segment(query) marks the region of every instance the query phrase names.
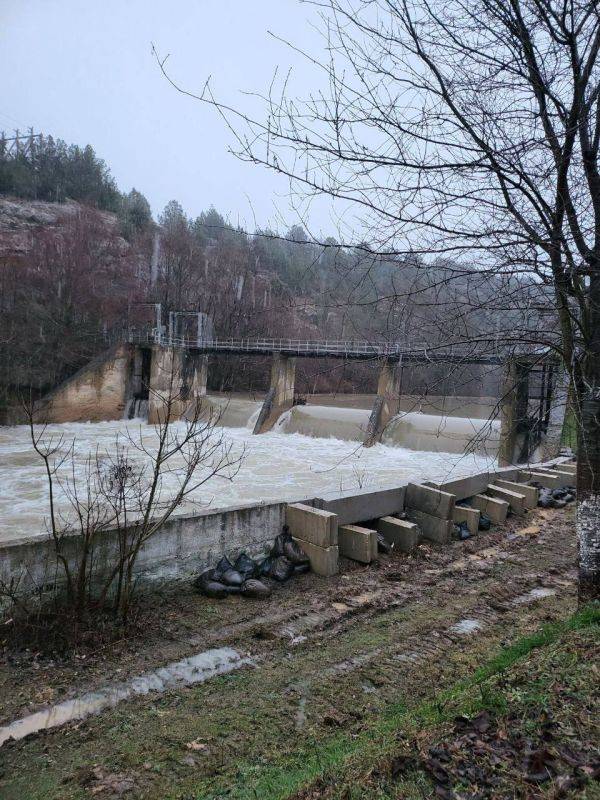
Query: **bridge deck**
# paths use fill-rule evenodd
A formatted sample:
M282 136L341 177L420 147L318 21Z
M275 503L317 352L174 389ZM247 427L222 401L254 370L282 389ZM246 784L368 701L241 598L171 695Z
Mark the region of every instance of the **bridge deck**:
M246 339L240 338L217 338L201 340L187 337L159 337L149 332L129 332L128 341L132 343L152 345L156 344L194 350L207 353L217 353L267 355L278 353L291 357L318 358L329 358L364 361L385 359L405 363L446 363L503 364L508 355L499 353L495 342L486 340L466 346L453 344L430 347L413 343L361 342L346 340L326 340L320 341L267 338ZM521 357L536 358L531 352Z

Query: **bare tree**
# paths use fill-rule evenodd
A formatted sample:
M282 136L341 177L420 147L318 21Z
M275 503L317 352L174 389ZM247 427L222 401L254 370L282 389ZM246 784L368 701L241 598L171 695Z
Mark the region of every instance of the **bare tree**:
M160 409L152 441L140 426L136 433L131 427L116 437L113 449L105 452L97 449L86 457L83 467L78 463L76 439L49 435L47 426L34 423L37 415L29 404L28 415L32 446L44 464L48 490L48 529L52 538L55 565L64 585L67 604L78 620L93 607L105 608L107 600L120 620L126 624L130 612L135 580L135 566L142 548L177 510L214 476L230 480L238 473L244 453L232 453L232 444L224 438L218 425L218 414L206 407L200 398L187 399L179 389L172 369L164 390L155 396ZM117 546L103 547L109 534Z
M274 81L264 99L266 116L251 115L218 101L208 83L198 98L217 107L235 137L239 157L284 174L303 195L325 194L355 208L371 234L371 252L422 255L421 271L427 274L433 257L452 257L447 280L469 282L473 276L504 282L505 291L496 293L496 310L505 310L505 320L497 313L490 336L503 344L506 352L526 346L551 351L565 366L571 378L578 431L578 532L580 540L580 596L583 601L600 595L600 176L598 156L600 143L600 18L598 0L321 0L315 3L325 37L323 57L305 53L317 70L318 91L305 99L292 96L289 75ZM459 312L441 315L440 330L449 330L460 317L481 310L481 297L467 288ZM465 330L453 340L468 340L469 332Z

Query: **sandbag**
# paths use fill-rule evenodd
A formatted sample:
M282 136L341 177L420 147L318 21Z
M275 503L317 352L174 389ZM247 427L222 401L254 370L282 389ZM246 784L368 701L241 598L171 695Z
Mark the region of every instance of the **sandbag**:
M294 565L284 556L280 556L273 560L269 573L270 577L279 582L283 582L289 579L294 572Z
M225 571L220 578L221 582L228 586L241 587L244 581L244 579L241 574L237 571L232 568Z
M209 582L214 581L214 569L209 569L200 574L198 577L193 580L193 586L199 591L203 592L205 587Z
M283 548L283 554L292 564L297 565L305 564L309 562L309 558L304 551L301 546L290 537L289 540L284 543Z
M242 588L238 586L228 586L218 581L213 580L207 582L203 587L202 591L208 597L220 599L232 594L239 594Z
M491 519L485 514L482 511L480 514L478 529L484 531L490 530L491 526Z
M393 549L393 545L386 540L384 536L381 532L377 532L377 542L378 552L387 554L391 553L392 549Z
M466 522L461 522L454 525L454 531L456 538L462 541L470 538L471 534Z
M285 525L283 532L277 536L274 542L273 546L271 550L271 554L273 558L277 558L285 555L285 546L287 542L291 541L291 537L287 528Z
M215 567L213 571L214 578L217 580L221 580L221 578L227 571L235 569L234 568L229 559L225 556L223 556Z
M266 556L258 565L257 576L269 576L271 568L274 560L272 556Z
M236 571L246 580L255 576L258 571L258 566L256 562L245 553L241 553L236 560L233 566Z
M271 587L259 580L255 579L247 579L242 586L241 593L245 596L255 598L268 598L271 594Z

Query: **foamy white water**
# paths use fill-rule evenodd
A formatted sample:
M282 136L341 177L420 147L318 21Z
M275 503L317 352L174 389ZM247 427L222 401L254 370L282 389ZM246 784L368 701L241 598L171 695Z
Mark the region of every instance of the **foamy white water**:
M363 449L358 442L277 432L253 436L249 428L218 428L232 445L232 454L239 455L245 450L243 462L238 474L230 480L220 477L212 478L178 509L178 513L187 514L206 508L221 508L238 504L297 500L344 491L394 487L408 480L441 480L468 474L488 467L494 463L492 457L432 452L423 452L382 444ZM0 427L0 540L46 533L48 490L43 464L32 448L27 426ZM85 458L98 449L100 454L114 452L115 438L129 431L135 436L141 433L146 447L152 449L157 443L156 429L139 420L98 423L72 423L48 426L46 436L64 435L67 441L74 440L78 477L83 480ZM165 492L175 489L177 473L165 477ZM67 498L58 490L58 505L64 514L68 508ZM143 455L135 451L130 454L140 464Z

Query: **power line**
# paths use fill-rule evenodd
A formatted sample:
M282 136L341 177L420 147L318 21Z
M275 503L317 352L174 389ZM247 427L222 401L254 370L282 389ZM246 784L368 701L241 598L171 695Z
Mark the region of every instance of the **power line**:
M41 144L44 136L40 133L35 135L33 127L30 127L28 133L22 134L18 128L14 130L14 136L7 136L3 130L0 134L0 156L32 156L36 143Z

